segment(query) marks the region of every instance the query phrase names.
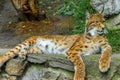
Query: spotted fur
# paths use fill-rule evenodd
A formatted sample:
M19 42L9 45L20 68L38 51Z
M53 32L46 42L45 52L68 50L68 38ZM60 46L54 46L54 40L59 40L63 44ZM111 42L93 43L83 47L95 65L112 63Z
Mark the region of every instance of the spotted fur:
M84 80L85 76L85 65L81 57L81 55L88 55L92 54L101 53L101 56L99 62L99 68L101 72L107 72L110 66L110 62L111 58L110 57L112 50L106 37L105 36L105 26L104 24L105 20L101 14L100 13L94 14L90 15L92 14L87 13L86 27L85 32L85 33L78 35L69 35L63 36L59 35L41 36L35 36L31 37L20 44L19 44L14 48L12 49L8 52L2 56L0 58L0 66L1 66L7 61L12 58L16 56L18 56L23 59L25 59L27 54L30 53L43 53L52 54L50 53L59 54L67 54L67 57L74 63L75 69L74 80Z

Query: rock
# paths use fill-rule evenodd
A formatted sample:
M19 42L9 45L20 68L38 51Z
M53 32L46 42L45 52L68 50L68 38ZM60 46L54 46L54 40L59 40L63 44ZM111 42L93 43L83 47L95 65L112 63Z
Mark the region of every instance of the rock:
M120 1L118 0L91 0L91 2L90 3L94 10L96 10L98 12L104 7L103 15L106 16L115 15L113 14L118 14L120 11Z
M0 56L4 54L5 53L11 49L0 49Z
M113 17L112 17L106 21L106 25L109 30L115 30L120 29L120 14L117 15Z
M6 69L5 70L9 75L13 75L18 76L22 75L27 63L26 61L23 61L19 59L11 59L6 65Z
M42 67L42 69L40 65L39 66L33 65L30 67L29 67L27 71L23 77L22 80L71 80L69 78L64 75L64 73L58 72L60 71L56 72L50 68L46 68Z
M39 63L39 64L43 63L47 61L47 58L43 56L45 55L40 54L42 55L32 54L28 54L30 55L26 55L28 56L27 60L30 62L35 63Z
M74 71L74 69L73 65L70 61L70 60L64 58L66 57L60 57L61 55L58 57L58 55L54 54L49 54L51 55L46 54L48 55L44 54L39 54L41 55L34 54L30 54L29 53L27 61L28 60L29 62L36 63L41 63L39 64L43 63L47 63L49 66L54 67L60 68L70 71Z
M56 74L51 71L50 71L46 69L41 69L33 67L31 68L29 68L28 72L25 74L22 80L56 80L59 75L60 74Z
M56 61L52 60L54 61L47 62L49 63L49 66L54 67L60 68L70 71L74 71L74 69L73 65L71 65L64 63L65 62L67 62L67 60L62 60L63 62L62 62ZM69 60L68 63L70 62ZM58 60L59 60L59 59L58 58Z
M17 80L17 77L15 76L11 76L5 73L1 73L3 74L0 74L0 80Z
M66 77L66 76L61 73L59 76L60 77L56 80L72 80L74 79L70 79Z

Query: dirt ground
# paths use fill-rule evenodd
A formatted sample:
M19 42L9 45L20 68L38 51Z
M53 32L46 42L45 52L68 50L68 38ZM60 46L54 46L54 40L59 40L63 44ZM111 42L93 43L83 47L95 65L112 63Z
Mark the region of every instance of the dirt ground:
M56 15L56 12L62 4L61 0L51 0L50 2L46 1L47 2L46 4L44 0L41 0L40 4L42 4L40 10L44 10L45 11L47 15L47 19L46 20L38 21L34 21L28 22L30 21L24 22L19 20L17 13L12 4L10 0L4 0L0 6L0 48L9 48L13 47L17 44L23 41L27 38L31 36L38 35L51 35L51 34L53 35L58 34L62 35L64 34L68 35L66 34L71 34L73 26L73 22L72 18L68 16Z

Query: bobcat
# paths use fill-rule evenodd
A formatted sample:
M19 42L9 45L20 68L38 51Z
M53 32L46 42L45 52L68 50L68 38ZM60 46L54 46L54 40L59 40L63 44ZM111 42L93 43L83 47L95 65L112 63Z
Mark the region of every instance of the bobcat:
M83 61L81 57L81 55L87 55L94 54L100 52L101 54L101 56L99 62L99 70L102 72L107 72L110 66L110 62L111 60L110 56L112 52L112 49L105 35L105 26L104 24L105 20L102 15L101 13L91 14L88 11L86 14L86 28L84 33L79 35L63 35L65 36L59 35L51 35L39 36L35 36L31 37L20 44L19 44L14 48L10 50L10 51L6 53L2 56L0 58L0 67L7 61L12 58L16 56L18 56L23 59L26 59L26 55L29 53L44 53L51 54L49 53L60 54L66 54L69 59L73 62L75 67L74 80L84 80L85 78L85 66Z

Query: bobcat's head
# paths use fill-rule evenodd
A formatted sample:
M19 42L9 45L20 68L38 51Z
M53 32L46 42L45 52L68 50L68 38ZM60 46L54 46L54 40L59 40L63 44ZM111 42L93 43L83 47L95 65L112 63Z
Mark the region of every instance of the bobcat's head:
M86 14L86 28L85 33L91 35L92 36L105 34L106 33L105 24L105 20L102 14L101 13L91 14L87 11Z

